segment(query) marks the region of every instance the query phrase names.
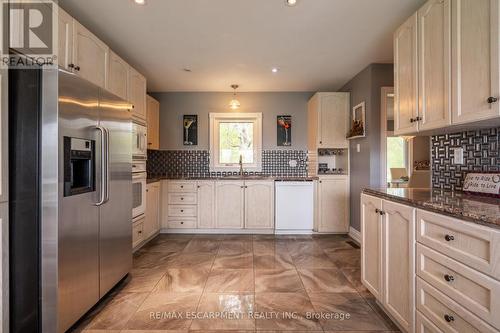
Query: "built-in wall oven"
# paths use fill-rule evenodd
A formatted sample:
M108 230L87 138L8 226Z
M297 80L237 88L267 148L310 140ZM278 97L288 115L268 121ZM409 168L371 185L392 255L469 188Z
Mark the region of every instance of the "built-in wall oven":
M146 168L146 161L133 161L132 168L132 178L133 206L132 213L133 219L137 218L145 213L146 205L146 181L147 177Z
M145 125L134 121L132 125L133 140L132 151L132 155L134 160L147 160L147 129Z

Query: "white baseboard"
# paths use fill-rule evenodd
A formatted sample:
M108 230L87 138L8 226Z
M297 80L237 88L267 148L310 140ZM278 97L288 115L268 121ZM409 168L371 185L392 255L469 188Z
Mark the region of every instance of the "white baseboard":
M274 234L274 229L196 229L192 228L180 229L174 229L162 228L160 233L165 234Z
M361 234L358 230L354 229L351 225L348 235L359 244L361 245Z

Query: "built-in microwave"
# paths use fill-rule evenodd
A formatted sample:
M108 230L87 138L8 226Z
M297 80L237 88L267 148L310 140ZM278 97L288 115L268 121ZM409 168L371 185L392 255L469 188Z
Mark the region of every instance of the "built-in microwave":
M132 192L133 204L132 215L134 219L144 214L146 209L146 182L147 178L146 167L146 161L134 161L132 165Z
M134 160L147 160L147 129L145 125L139 123L133 122L132 127L133 139L132 152L132 156Z

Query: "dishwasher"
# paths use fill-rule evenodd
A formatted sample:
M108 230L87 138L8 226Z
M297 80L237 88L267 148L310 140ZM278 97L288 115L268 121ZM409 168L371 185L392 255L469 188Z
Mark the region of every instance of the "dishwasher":
M309 181L277 181L275 185L275 234L305 234L312 233L313 229L314 203L314 182Z

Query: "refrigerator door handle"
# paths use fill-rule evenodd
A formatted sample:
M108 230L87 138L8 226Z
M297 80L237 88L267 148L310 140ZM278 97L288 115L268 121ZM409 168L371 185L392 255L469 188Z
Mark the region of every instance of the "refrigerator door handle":
M110 160L109 156L110 138L109 130L106 128L104 128L106 134L105 161L105 199L104 203L108 202L109 200L109 193L110 187L109 183L110 175L110 171L109 160Z
M106 135L106 129L100 126L96 126L96 130L100 132L101 140L101 166L100 173L101 177L100 192L100 196L99 201L94 205L99 206L103 205L106 201L106 190L107 192L106 181L107 174L106 167L106 163L107 147L106 140L107 142Z

